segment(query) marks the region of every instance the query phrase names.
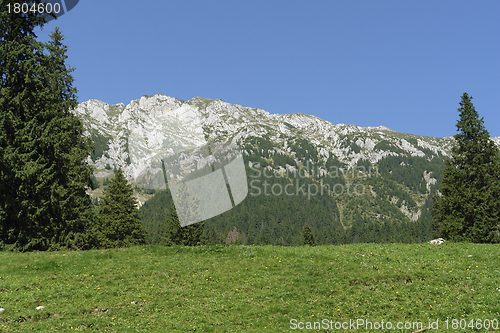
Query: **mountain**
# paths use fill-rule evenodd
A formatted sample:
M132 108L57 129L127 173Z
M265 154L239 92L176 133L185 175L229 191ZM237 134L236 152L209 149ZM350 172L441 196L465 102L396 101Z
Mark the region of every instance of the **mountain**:
M147 186L151 179L146 176L162 171L158 163L164 156L211 142L232 142L238 145L245 161L249 190L247 198L239 205L227 212L206 222L207 233L213 239L224 241L229 233L236 229L242 241L279 244L296 244L300 242L300 232L305 221L311 226L319 243L344 243L360 241L424 241L431 237L429 226L432 198L438 191L444 168L444 160L449 157L454 143L453 137L438 138L399 133L383 126L369 127L331 123L314 116L300 113L280 115L262 110L199 97L186 101L158 94L153 96L144 96L125 105L121 103L112 105L94 99L80 104L74 111L82 120L88 134L95 143L95 150L88 160L96 167L95 178L100 187L91 193L97 203L107 179L113 176L113 168L122 167L129 179L138 185L136 190L146 224L156 226L156 233L161 233L161 222L168 214L164 207L170 201L168 191L158 191L162 186ZM500 137L492 139L500 146Z

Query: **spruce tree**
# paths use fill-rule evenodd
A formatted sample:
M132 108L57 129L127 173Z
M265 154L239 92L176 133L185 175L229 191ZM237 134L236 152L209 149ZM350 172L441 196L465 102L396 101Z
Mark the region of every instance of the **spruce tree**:
M100 207L98 228L97 229L99 246L107 248L114 247L123 247L142 244L145 242L146 233L141 223L138 213L137 201L133 195L133 190L132 185L128 183L120 167L116 172L114 177L110 180L108 189L105 193Z
M206 243L204 235L204 221L192 224L187 226L181 227L179 219L173 202L170 208L170 217L167 221L167 225L165 229L164 238L163 244L169 246L175 245L192 246L202 245Z
M308 224L307 223L305 224L304 225L302 234L303 238L303 245L313 246L317 246L315 238Z
M447 161L442 183L442 197L436 196L433 208L433 231L436 236L455 241L466 241L478 243L496 243L500 241L499 233L500 225L500 155L498 150L484 126L483 118L480 118L471 101L473 98L464 93L461 99L459 111L461 116L456 125L459 133L455 135L456 145L452 150L452 157Z
M0 1L0 232L0 247L21 250L44 250L63 246L81 248L89 245L88 231L92 220L91 202L85 188L90 185L92 170L84 161L91 151L90 141L83 136L83 127L79 120L71 111L77 104L71 69L66 67L66 48L62 43L63 38L59 30L54 31L48 44L37 42L34 27L43 26L45 19L30 12L24 14L6 10L9 3L12 9L16 1ZM31 1L36 4L42 1Z

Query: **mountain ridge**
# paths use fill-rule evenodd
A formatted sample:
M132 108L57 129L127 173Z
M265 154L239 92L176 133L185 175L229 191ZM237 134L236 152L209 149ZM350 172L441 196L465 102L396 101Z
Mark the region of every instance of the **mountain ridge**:
M132 122L136 120L144 124L149 123L144 129L154 132L146 136L150 139L163 131L153 124L159 120L167 120L168 116L161 118L164 113L173 113L178 117L184 112L191 112L202 119L201 126L210 127L209 139L220 138L240 140L251 136L268 135L274 142L283 142L279 135L301 137L318 146L318 151L325 160L331 152L342 162L352 167L360 159L368 159L373 164L388 154L400 153L390 149L385 150L375 146L383 141L389 141L394 148L424 157L422 147L444 156L448 156L454 139L450 137L437 138L397 132L384 126L371 127L361 127L356 125L334 124L315 116L303 113L281 114L272 114L260 108L243 107L237 104L230 104L219 99L208 99L197 97L184 101L161 94L142 97L127 104L119 103L111 105L101 101L93 99L79 104L75 111L82 119L89 135L96 130L101 135L111 137L126 136L126 132L131 130ZM110 148L112 157L91 161L99 170L106 165L127 167L121 162L127 159L127 152L118 148L116 139ZM500 137L492 139L500 146ZM417 143L410 143L408 139L417 139ZM134 173L128 170L127 174L130 178ZM353 140L345 141L348 136L353 136Z
M156 232L161 221L152 222L156 217L170 214L161 207L168 207L171 199L166 196L156 198L155 191L141 183L146 173L162 171L159 162L164 156L212 141L232 142L238 144L245 162L250 194L240 205L215 218L206 226L220 242L235 227L250 239L265 239L261 242L296 244L305 220L313 229L324 234L319 243L329 243L382 240L411 242L426 240L430 235L432 197L438 195L445 162L454 144L454 137L437 138L397 132L384 126L370 127L331 123L318 117L303 113L283 114L272 114L262 109L197 97L184 101L161 94L142 97L127 104L119 103L112 105L96 100L80 103L74 111L82 120L86 133L95 143L95 150L88 160L95 168L96 182L102 186L90 193L97 205L107 180L113 176L113 168L122 167L129 180L137 183L136 196L144 211L143 217L148 225L156 224ZM283 194L279 197L266 196L266 181L271 181L268 189L292 185L321 188L322 196L300 195L289 197ZM350 185L363 187L363 195L356 196L348 195ZM262 175L263 168L276 177L270 180ZM348 189L343 195L334 195L334 188ZM297 179L297 172L305 169L306 179ZM375 170L374 177L362 171ZM500 138L492 138L500 147ZM334 177L324 177L332 174L332 170L338 174ZM280 229L292 234L285 237ZM262 223L252 223L253 218Z

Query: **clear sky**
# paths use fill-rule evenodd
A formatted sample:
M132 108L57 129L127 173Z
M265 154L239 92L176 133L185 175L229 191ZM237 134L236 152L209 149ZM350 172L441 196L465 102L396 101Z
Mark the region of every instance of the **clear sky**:
M68 47L68 64L75 67L74 76L80 102L95 98L111 104L122 102L126 104L145 95L163 94L185 100L198 96L223 100L230 103L262 108L272 113L309 113L331 122L369 126L383 125L400 132L439 137L455 135L460 97L465 91L474 97L473 102L491 136L500 136L500 1L344 1L335 0L319 1L236 0L226 1L178 1L82 0L71 11L46 25L37 35L44 41L57 24L61 29Z

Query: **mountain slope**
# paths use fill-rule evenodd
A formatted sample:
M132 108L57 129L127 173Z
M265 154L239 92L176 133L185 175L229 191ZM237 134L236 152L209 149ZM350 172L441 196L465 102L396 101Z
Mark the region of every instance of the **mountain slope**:
M231 141L238 144L245 160L249 189L249 196L237 207L209 221L206 225L213 238L223 241L228 233L236 227L242 237L254 241L291 244L299 242L301 226L306 222L320 235L319 243L366 241L421 241L430 236L429 226L432 197L438 191L445 161L454 143L453 137L437 138L399 133L385 127L363 127L330 123L314 116L303 114L271 114L263 110L197 97L186 102L164 95L158 94L131 101L128 105L121 104L111 105L95 100L82 103L75 110L95 143L97 148L89 159L96 169L95 176L102 185L113 175L112 168L122 167L129 178L138 184L137 195L142 204L152 197L153 191L140 189L145 174L160 170L158 164L161 158L185 147L196 147L207 141ZM158 195L157 199L147 203L142 210L155 212L161 217L155 224L161 226L161 221L168 212L159 206L168 205L168 196ZM102 187L91 194L98 198L103 191ZM293 193L283 191L288 183ZM143 218L152 223L153 218L145 214ZM495 143L500 144L500 138L495 138Z

